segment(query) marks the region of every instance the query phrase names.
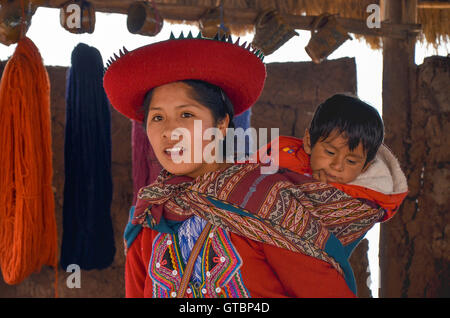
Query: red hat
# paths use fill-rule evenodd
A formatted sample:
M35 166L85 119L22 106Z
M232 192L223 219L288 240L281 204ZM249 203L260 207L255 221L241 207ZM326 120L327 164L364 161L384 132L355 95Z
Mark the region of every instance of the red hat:
M231 37L221 39L217 37L213 39L199 37L193 38L190 33L186 39L183 34L177 39L172 38L169 40L148 45L125 53L121 52L119 57L115 56L104 75L104 88L112 106L124 115L142 123L145 117L141 110L145 95L150 89L172 82L191 79L202 80L219 87L225 92L233 104L235 115L240 114L252 106L260 95L264 85L266 74L265 66L262 61L264 55L258 50L251 50L249 45L244 44L232 43Z

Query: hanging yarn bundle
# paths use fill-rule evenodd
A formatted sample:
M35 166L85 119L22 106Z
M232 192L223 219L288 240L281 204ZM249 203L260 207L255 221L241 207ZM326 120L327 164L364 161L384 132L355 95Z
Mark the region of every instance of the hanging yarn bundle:
M145 130L142 125L142 124L132 120L132 164L133 184L134 192L132 206L136 203L138 191L143 187L150 184L155 181L162 168L155 155Z
M32 273L40 270L44 264L57 268L57 237L54 207L54 196L52 188L52 152L50 102L50 84L47 71L37 48L31 40L25 37L18 42L14 53L6 65L0 84L0 263L5 283L12 284L19 283Z
M76 264L85 270L106 268L113 262L115 251L114 239L111 215L112 188L111 161L111 115L110 106L103 88L103 63L102 58L98 50L80 42L74 49L72 53L72 66L69 71L66 92L66 119L64 152L65 156L65 174L63 216L63 234L60 261L61 266L65 269L71 264Z

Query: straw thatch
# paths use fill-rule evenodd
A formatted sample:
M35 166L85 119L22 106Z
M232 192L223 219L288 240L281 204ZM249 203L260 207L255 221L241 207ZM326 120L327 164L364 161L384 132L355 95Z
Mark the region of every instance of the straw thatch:
M418 9L418 21L422 26L422 32L419 36L419 41L423 42L427 42L432 45L436 48L437 46L447 44L450 42L449 38L450 28L450 9Z

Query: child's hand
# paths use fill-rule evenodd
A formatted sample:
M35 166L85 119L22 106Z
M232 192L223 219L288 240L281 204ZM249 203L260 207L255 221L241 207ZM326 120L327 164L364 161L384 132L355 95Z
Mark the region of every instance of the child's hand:
M321 182L326 183L327 183L327 177L325 171L321 170L315 170L317 171L313 171L312 176L315 179Z

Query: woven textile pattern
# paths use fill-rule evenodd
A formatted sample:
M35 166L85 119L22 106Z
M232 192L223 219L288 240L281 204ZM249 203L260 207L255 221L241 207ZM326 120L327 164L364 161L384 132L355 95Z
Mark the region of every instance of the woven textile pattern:
M147 208L138 210L133 222L142 224L148 215L154 224L159 222L156 205L163 206L162 213L167 219L181 219L196 215L221 228L256 241L265 243L293 251L303 253L328 262L340 272L342 271L338 263L323 250L331 234L340 239L342 244L349 244L381 218L384 212L381 208L371 206L362 201L351 197L327 184L318 182L288 170L270 175L264 175L259 172L260 164L231 165L223 171L214 171L191 181L169 184L168 180L174 181L168 171L163 171L155 183L140 190L139 199L147 202Z

